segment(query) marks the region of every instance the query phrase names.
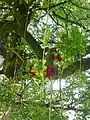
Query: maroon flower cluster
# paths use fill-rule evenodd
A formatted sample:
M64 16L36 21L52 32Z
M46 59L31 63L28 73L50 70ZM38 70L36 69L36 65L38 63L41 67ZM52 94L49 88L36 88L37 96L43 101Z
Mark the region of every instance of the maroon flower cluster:
M55 67L53 65L49 65L48 67L47 65L46 72L46 76L49 78L55 74ZM62 61L62 58L60 54L55 55L53 52L57 52L56 51L56 48L54 48L53 50L52 48L52 53L53 53L52 56L52 60L58 60L59 62ZM35 72L31 66L29 72L32 78L33 77L35 76Z
M51 65L49 65L46 70L46 76L50 78L52 76L55 74L55 67ZM54 49L51 49L52 54L53 53L52 56L52 60L56 60L56 58L59 62L63 59L62 58L60 54L55 55L53 52L57 52L56 51L56 48L52 48Z
M32 78L33 77L35 76L35 72L33 70L31 66L29 72Z
M59 55L61 54L56 55L52 54L52 59L55 60L56 59L60 62L62 59L63 58Z
M50 78L50 77L54 75L55 71L55 67L51 65L47 67L46 72L46 76Z

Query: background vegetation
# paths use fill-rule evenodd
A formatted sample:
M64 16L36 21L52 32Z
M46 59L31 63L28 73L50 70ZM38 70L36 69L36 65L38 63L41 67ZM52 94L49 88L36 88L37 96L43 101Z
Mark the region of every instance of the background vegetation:
M89 38L90 30L90 1L88 0L42 0L0 0L0 54L5 58L3 71L0 71L0 73L4 73L6 75L0 77L0 113L2 117L2 120L37 120L69 120L70 112L75 115L72 120L90 120L90 73L87 71L90 67L90 58L84 57L90 53L90 36ZM52 85L58 78L59 82L59 90L53 90ZM49 86L49 90L47 92L47 86ZM88 72L88 76L86 76L86 71Z

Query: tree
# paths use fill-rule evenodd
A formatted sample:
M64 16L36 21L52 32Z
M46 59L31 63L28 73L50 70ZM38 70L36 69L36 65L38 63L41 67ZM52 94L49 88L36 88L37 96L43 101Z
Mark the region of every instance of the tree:
M9 81L4 84L1 84L2 88L1 89L2 93L1 98L3 98L5 89L7 91L8 99L6 95L4 102L8 100L11 102L7 105L13 104L12 110L14 110L12 115L12 119L15 119L13 114L20 107L22 108L17 112L22 113L18 119L29 119L30 115L33 120L39 119L43 119L43 115L40 115L44 109L43 113L45 113L45 119L48 119L48 112L49 104L51 105L50 108L53 107L54 111L53 114L52 119L67 119L67 116L64 116L62 111L71 110L77 111L76 119L81 119L85 119L87 110L88 112L89 91L89 87L87 87L87 79L82 71L86 70L90 68L90 58L83 58L86 54L90 53L90 43L88 39L89 35L89 27L90 17L89 13L90 9L89 6L89 2L85 0L86 1L80 0L81 1L65 0L60 1L58 0L42 0L44 1L36 0L27 1L25 0L10 0L12 1L6 0L0 0L0 14L1 18L0 23L0 34L1 38L0 51L5 51L1 54L5 56L4 70L5 75L9 78ZM57 104L61 99L60 108L54 108L57 106L50 104L54 102L52 101L47 104L43 103L42 100L44 86L42 85L47 83L47 78L43 75L45 71L47 66L55 66L55 77L51 79L60 78L65 78L70 75L71 75L68 82L69 86L64 89L60 89L58 93L58 98L55 91L55 98ZM29 66L35 66L30 68L32 70L36 73L36 77L30 84L26 84L25 78L27 80L29 76ZM52 55L56 56L61 55L62 57L62 62L57 59L53 60ZM80 93L80 96L78 95L78 98L75 98L74 91L78 88L78 94ZM29 104L29 100L25 99L30 97L29 94L32 95L31 103ZM79 109L74 107L79 105L83 105L83 109ZM37 103L33 101L33 99L37 100L39 96L41 100ZM31 88L31 83L33 91L31 93L26 89ZM19 84L20 81L20 87L16 86L15 82ZM48 95L46 92L46 99L48 102ZM39 117L37 113L38 108L40 112ZM78 79L75 86L75 81L76 77ZM82 118L79 115L79 110L82 115ZM60 116L57 114L60 109ZM76 71L80 70L79 75ZM78 84L83 81L81 86ZM32 77L33 72L30 71ZM30 112L30 107L33 112ZM21 112L23 108L24 113ZM21 100L15 100L19 98ZM51 95L51 100L52 98L52 92ZM70 93L68 92L70 88ZM86 103L88 105L85 107ZM42 109L39 108L40 105ZM33 108L36 106L36 109ZM24 102L20 102L24 100ZM78 104L76 103L78 100ZM29 105L29 109L27 105ZM80 99L80 104L79 102Z

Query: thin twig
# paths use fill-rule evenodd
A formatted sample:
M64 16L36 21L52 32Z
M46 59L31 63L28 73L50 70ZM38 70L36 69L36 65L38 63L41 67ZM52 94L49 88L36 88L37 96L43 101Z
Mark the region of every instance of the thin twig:
M23 63L23 60L19 54L14 50L11 51L16 54L20 59Z
M49 9L49 10L56 7L61 6L71 1L72 0L66 0L57 4L50 4ZM41 7L35 10L47 10L48 7L42 8L44 7Z
M69 23L77 25L81 27L83 27L83 29L85 29L87 28L80 23L69 19L66 19L66 18L59 15L54 12L53 11L53 15L62 20Z

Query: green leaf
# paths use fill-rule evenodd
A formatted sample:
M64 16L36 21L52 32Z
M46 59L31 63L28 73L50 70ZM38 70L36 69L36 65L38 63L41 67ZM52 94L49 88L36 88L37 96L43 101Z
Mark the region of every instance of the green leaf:
M50 39L51 33L49 30L46 30L44 34L44 45L46 46L48 42L49 37Z
M56 0L52 0L52 1L55 5L56 1Z
M47 0L43 0L43 8L47 8L48 6L48 1Z
M19 4L21 5L22 4L22 0L19 0Z
M62 120L62 118L58 115L53 119L56 120Z

